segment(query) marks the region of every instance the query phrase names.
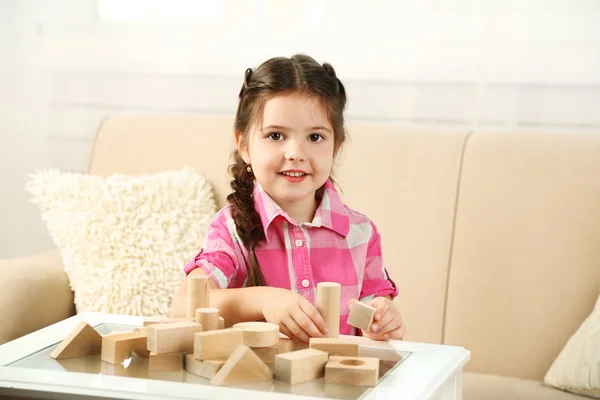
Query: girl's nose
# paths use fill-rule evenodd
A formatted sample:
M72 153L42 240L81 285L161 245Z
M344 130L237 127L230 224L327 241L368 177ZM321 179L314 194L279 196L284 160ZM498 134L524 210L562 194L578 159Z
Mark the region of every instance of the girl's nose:
M286 150L285 154L284 156L286 160L291 161L301 161L301 162L305 161L305 156L300 145L295 144L291 143Z

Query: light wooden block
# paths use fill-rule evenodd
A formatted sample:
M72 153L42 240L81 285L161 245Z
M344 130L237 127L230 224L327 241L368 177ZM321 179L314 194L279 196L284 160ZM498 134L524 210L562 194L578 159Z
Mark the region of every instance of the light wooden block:
M209 282L210 278L206 275L189 275L187 278L187 300L186 317L193 319L195 318L195 313L198 308L205 308L209 307Z
M176 353L160 354L150 353L149 358L149 362L148 367L149 371L159 372L172 371L177 371L184 370L185 362L185 353Z
M201 324L203 331L208 331L215 330L219 329L219 310L215 308L200 308L196 310L195 317L195 322Z
M350 308L349 316L347 322L350 325L361 329L365 331L369 330L373 321L374 316L377 310L373 307L362 302L358 301L359 302L354 302Z
M269 368L251 349L244 345L239 345L231 355L223 366L211 380L212 385L228 385L268 380L273 379L273 373Z
M333 355L354 357L358 357L359 353L359 345L354 341L350 339L344 338L310 338L310 348L311 348L327 352L330 356Z
M101 359L106 362L114 364L120 364L127 358L132 351L137 350L145 350L147 342L147 333L144 331L139 331L123 334L106 336L102 338L102 342Z
M227 360L227 357L216 359L203 361L195 359L193 353L187 353L185 359L185 368L186 372L203 377L207 379L212 379L220 369L224 365Z
M279 340L279 353L277 354L281 354L290 352L295 351L295 343L292 339L280 337Z
M225 321L223 317L219 316L219 328L217 329L224 329L225 327Z
M63 359L93 355L101 354L102 344L102 337L95 329L85 322L81 322L77 326L59 345L50 355L53 359Z
M332 338L339 338L340 311L341 291L341 286L339 283L331 282L321 282L317 284L317 309L327 324L328 332L325 336Z
M203 360L216 359L224 357L229 357L237 347L243 343L243 331L234 328L197 333L194 335L194 357L199 360Z
M370 357L353 357L331 356L325 367L325 384L341 384L357 386L376 386L379 376L379 359Z
M143 326L146 327L150 325L158 324L171 323L185 321L194 321L194 318L187 318L185 317L177 318L155 317L149 317L149 318L143 321Z
M319 378L324 376L324 368L329 356L326 352L314 349L306 349L283 354L280 354L275 357L275 379L290 384L295 384L308 381Z
M148 338L147 349L156 354L188 352L192 352L194 345L194 334L202 331L202 325L187 320L185 321L162 324L148 325Z
M280 347L279 343L275 344L275 345L267 347L263 347L251 348L254 353L266 364L274 364L275 360L275 356L280 353Z
M148 359L150 355L150 351L144 348L144 349L138 348L140 349L134 349L133 348L132 353L142 358ZM131 332L123 331L113 331L106 334L102 336L104 337L125 334L125 333L129 333ZM142 331L146 332L148 327L144 326L140 327L134 328L134 332Z
M279 340L279 325L265 322L241 322L233 325L233 328L241 329L244 333L244 345L245 345L251 348L264 347L269 347L278 344Z

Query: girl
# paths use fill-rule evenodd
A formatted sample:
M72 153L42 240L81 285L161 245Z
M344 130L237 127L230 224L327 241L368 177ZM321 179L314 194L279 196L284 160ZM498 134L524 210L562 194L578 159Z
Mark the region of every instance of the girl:
M346 138L343 115L346 99L344 87L330 64L321 65L309 56L297 55L290 58L272 58L254 70L246 69L234 125L235 150L233 154L234 164L230 167L232 192L227 198L229 204L217 213L207 229L204 246L196 257L185 266L186 274L208 274L214 284L210 297L211 307L217 308L229 325L243 321L265 320L279 325L281 332L291 338L306 342L312 337L323 337L328 327L315 307L316 287L319 282L337 282L341 284L340 334L356 334L356 329L346 323L351 303L358 299L377 308L372 328L362 334L373 339L401 339L405 332L401 316L392 300L397 294L396 286L383 267L379 232L371 220L343 205L330 177L335 158ZM174 299L172 317L185 317L186 281Z

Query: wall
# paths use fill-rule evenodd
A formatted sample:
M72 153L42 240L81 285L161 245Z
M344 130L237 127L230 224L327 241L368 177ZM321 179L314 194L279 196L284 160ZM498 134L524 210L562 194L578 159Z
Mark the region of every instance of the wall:
M332 63L346 85L349 96L348 119L372 119L396 124L505 129L580 130L600 131L600 3L593 1L479 1L457 0L401 1L381 0L347 6L348 2L312 0L292 5L272 0L241 2L230 0L146 0L146 21L110 22L115 3L139 11L139 0L0 0L0 258L27 255L53 247L36 208L29 203L24 187L28 173L39 167L85 172L92 138L99 121L106 115L146 112L233 113L244 68L255 67L267 57L303 52ZM183 6L183 14L172 11Z

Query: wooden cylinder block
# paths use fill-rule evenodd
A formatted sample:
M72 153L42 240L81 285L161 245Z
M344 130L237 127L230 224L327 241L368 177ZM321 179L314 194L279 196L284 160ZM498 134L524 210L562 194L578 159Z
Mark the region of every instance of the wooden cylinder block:
M341 291L341 286L339 283L331 282L322 282L317 284L317 309L326 323L328 328L328 332L324 337L333 338L339 338L340 311Z
M203 331L208 331L215 330L219 329L219 310L215 308L197 308L195 316L195 322L201 324Z
M276 345L279 341L279 325L265 322L241 322L232 326L243 331L244 339L244 345L252 348L257 347L267 347Z
M199 308L204 308L209 307L209 279L211 278L206 275L190 275L187 279L187 302L186 317L194 320L196 311Z

